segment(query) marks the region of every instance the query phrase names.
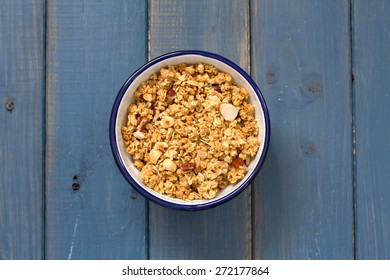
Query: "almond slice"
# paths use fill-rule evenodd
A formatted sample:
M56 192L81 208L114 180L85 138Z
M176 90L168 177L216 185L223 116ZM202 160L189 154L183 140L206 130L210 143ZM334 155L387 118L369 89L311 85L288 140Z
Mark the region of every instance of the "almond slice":
M233 121L237 116L239 111L235 106L229 103L222 103L220 106L220 110L221 114L225 120L229 121Z
M134 132L133 135L135 138L140 139L140 140L145 138L145 135L141 132L137 130L137 131Z

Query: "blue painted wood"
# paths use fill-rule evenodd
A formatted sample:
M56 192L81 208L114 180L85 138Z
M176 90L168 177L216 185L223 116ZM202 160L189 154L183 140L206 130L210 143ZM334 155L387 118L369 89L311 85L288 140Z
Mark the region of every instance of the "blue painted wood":
M389 82L390 62L390 1L353 1L353 61L355 108L356 156L356 258L361 259L390 259L390 253L390 160L390 131L389 127L390 107L390 86Z
M150 203L150 258L155 259L251 259L251 203L250 188L238 197L224 205L214 209L191 213L169 210L154 204ZM249 5L248 1L150 1L150 56L154 57L166 52L183 49L195 49L212 51L225 56L236 62L245 69L249 69Z
M119 172L114 162L109 145L108 128L111 108L117 93L123 83L134 70L147 61L147 14L145 1L115 1L115 5L109 1L63 1L48 1L47 14L47 103L46 212L46 258L51 259L142 259L146 257L146 207L145 200L134 191L125 181Z
M390 4L386 1L352 1L352 23L349 13L349 1L251 1L250 5L244 1L150 1L148 18L147 3L143 1L84 1L0 0L0 259L40 259L45 256L50 259L141 259L149 257L156 259L245 259L253 257L263 259L353 259L354 242L356 259L386 259L390 258L389 181L390 132L387 125L390 89L387 80L390 62L389 45ZM146 61L149 42L150 58L172 50L194 48L216 52L226 56L252 72L264 94L270 110L272 126L271 146L265 165L252 187L234 200L219 208L193 213L173 211L146 202L125 181L119 173L112 158L108 142L108 118L112 103L120 86L130 73ZM350 46L353 50L352 58L355 80L353 84L354 112L351 108ZM353 173L355 177L355 222L353 218ZM44 195L46 195L46 232L44 228ZM351 132L355 129L356 147L352 147ZM148 19L150 24L150 42L146 41ZM47 58L45 66L45 34L47 41ZM355 169L351 168L353 152L355 156ZM353 111L355 128L351 127ZM45 33L45 1L47 24ZM353 28L351 45L350 22Z
M254 234L254 257L260 259L353 259L353 206L351 100L350 44L349 21L349 1L251 1L251 30L252 48L251 67L253 76L259 84L268 104L271 118L271 141L268 156L264 166L254 184Z
M44 110L44 1L6 1L0 0L0 127L0 259L43 259L43 150L44 140L43 136Z

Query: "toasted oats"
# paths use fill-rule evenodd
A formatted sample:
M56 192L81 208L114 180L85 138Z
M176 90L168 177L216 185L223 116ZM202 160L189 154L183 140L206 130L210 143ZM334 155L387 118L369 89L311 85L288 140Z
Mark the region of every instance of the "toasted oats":
M126 125L122 127L122 135L127 151L132 157L135 167L141 171L141 180L149 187L162 194L187 201L198 199L212 199L229 184L233 184L244 178L247 172L247 167L259 148L258 137L258 128L253 105L248 102L249 94L245 88L236 86L231 75L221 72L214 66L201 63L189 65L183 63L175 66L169 66L150 76L149 80L142 83L135 92L135 103L128 106L128 116Z

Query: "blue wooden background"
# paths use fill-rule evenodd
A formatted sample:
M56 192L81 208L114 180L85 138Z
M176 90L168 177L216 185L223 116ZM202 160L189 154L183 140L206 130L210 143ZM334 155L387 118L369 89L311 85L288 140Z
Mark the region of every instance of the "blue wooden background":
M136 0L0 0L0 259L390 259L390 1L358 0L323 1L255 0L148 1ZM108 127L110 110L120 86L132 72L150 59L166 52L182 49L200 49L218 53L234 61L249 72L262 90L270 111L272 134L269 152L264 167L248 189L227 204L210 210L189 213L166 209L147 201L128 185L116 168L109 146Z

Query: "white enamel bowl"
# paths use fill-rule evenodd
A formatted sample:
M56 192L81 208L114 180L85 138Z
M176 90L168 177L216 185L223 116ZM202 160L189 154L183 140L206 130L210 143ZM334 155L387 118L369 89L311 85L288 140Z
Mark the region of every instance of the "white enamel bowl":
M270 124L268 111L263 97L258 87L248 74L233 62L217 54L201 51L178 51L160 56L145 64L131 75L121 88L114 102L111 114L109 132L111 148L115 160L122 174L129 183L140 193L149 200L166 207L182 210L198 210L211 208L222 204L232 199L248 187L258 173L264 161L268 148L270 136ZM126 148L121 133L121 127L126 124L127 118L127 109L129 105L134 102L134 96L133 94L140 84L148 79L152 73L158 72L161 68L182 63L190 64L201 63L213 65L223 72L228 73L233 77L235 83L239 86L245 87L249 93L249 100L255 109L255 116L257 120L259 128L259 133L258 135L260 146L256 156L249 165L247 174L242 180L233 185L229 185L214 198L209 200L196 200L187 202L180 199L168 197L157 192L146 186L140 179L140 173L133 164L131 156L126 152Z

